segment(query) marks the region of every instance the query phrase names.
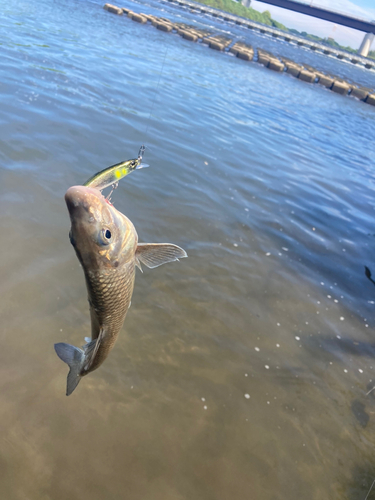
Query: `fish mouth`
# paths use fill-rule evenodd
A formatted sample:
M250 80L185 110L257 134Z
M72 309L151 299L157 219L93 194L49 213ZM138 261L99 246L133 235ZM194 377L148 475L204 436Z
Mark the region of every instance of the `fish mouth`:
M67 191L65 195L65 199L72 223L79 220L82 222L97 222L102 220L104 207L108 206L104 197L99 190L83 186L72 186Z
M65 199L68 209L70 213L78 208L82 208L87 209L93 205L93 203L98 203L102 204L105 199L99 190L96 189L77 185L79 186L73 186L68 189L65 195Z

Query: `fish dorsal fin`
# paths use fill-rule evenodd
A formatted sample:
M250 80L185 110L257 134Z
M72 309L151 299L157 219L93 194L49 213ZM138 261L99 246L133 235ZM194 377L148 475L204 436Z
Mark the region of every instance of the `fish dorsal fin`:
M92 365L99 348L100 345L104 336L104 329L100 330L99 336L95 339L89 342L84 346L83 347L85 355L85 357L83 367L84 370L87 371L91 368Z
M166 263L176 261L182 258L187 257L187 253L180 247L176 245L167 243L142 243L137 245L135 256L137 265L141 262L150 268L154 268Z

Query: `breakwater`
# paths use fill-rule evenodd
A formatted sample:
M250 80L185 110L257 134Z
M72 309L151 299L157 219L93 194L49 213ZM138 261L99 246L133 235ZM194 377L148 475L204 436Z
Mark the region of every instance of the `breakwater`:
M175 33L192 42L200 42L215 50L233 55L245 61L254 61L273 71L286 73L304 82L321 85L334 92L346 96L350 96L369 104L375 106L375 89L363 86L359 83L345 80L333 74L329 74L307 64L299 64L288 58L274 54L261 48L255 48L237 39L226 35L218 34L209 29L203 29L181 22L172 22L167 18L141 13L137 13L129 9L106 3L103 8L111 13L118 15L124 15L128 18L141 24L149 24L162 31L170 33Z
M268 26L252 20L233 14L202 4L188 0L162 0L163 3L169 3L182 8L188 8L192 12L210 16L227 23L233 23L238 26L256 31L290 43L294 43L301 47L305 47L314 51L323 53L325 55L336 57L341 60L345 60L353 64L363 65L367 69L375 69L375 60L356 54L350 53L346 51L288 32L282 30L273 26Z
M244 28L256 31L262 34L266 34L274 38L294 44L324 55L336 57L341 60L357 65L362 66L367 69L375 69L375 60L356 54L351 53L316 41L311 40L305 37L293 34L272 26L265 25L237 15L222 11L204 4L200 4L189 0L161 0L161 3L170 4L176 7L187 9L192 13L203 15L211 16L216 19L226 23L231 23Z

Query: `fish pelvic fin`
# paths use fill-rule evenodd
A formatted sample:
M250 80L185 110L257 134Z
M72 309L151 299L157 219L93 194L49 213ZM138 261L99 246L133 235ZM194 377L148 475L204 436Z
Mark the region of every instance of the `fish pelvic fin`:
M97 353L105 334L105 330L101 329L99 335L96 339L92 340L83 346L83 353L84 351L82 367L86 372L90 370L92 366Z
M58 343L54 345L54 347L57 354L60 359L69 365L70 369L67 379L67 386L66 395L69 396L75 389L80 381L81 377L80 373L84 359L84 352L80 349L76 347L66 343Z
M143 273L143 272L140 261L139 260L136 256L135 259L135 264L139 269L142 273Z
M180 247L176 245L167 243L142 243L138 244L135 255L137 266L137 261L141 262L150 268L155 268L163 264L170 262L177 261L181 258L187 257L187 253Z

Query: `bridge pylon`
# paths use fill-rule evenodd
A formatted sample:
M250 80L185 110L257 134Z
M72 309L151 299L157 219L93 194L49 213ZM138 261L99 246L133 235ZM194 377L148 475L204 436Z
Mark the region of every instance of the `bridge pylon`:
M358 54L362 56L367 57L371 47L371 45L375 37L374 33L366 33L360 47L358 50Z

